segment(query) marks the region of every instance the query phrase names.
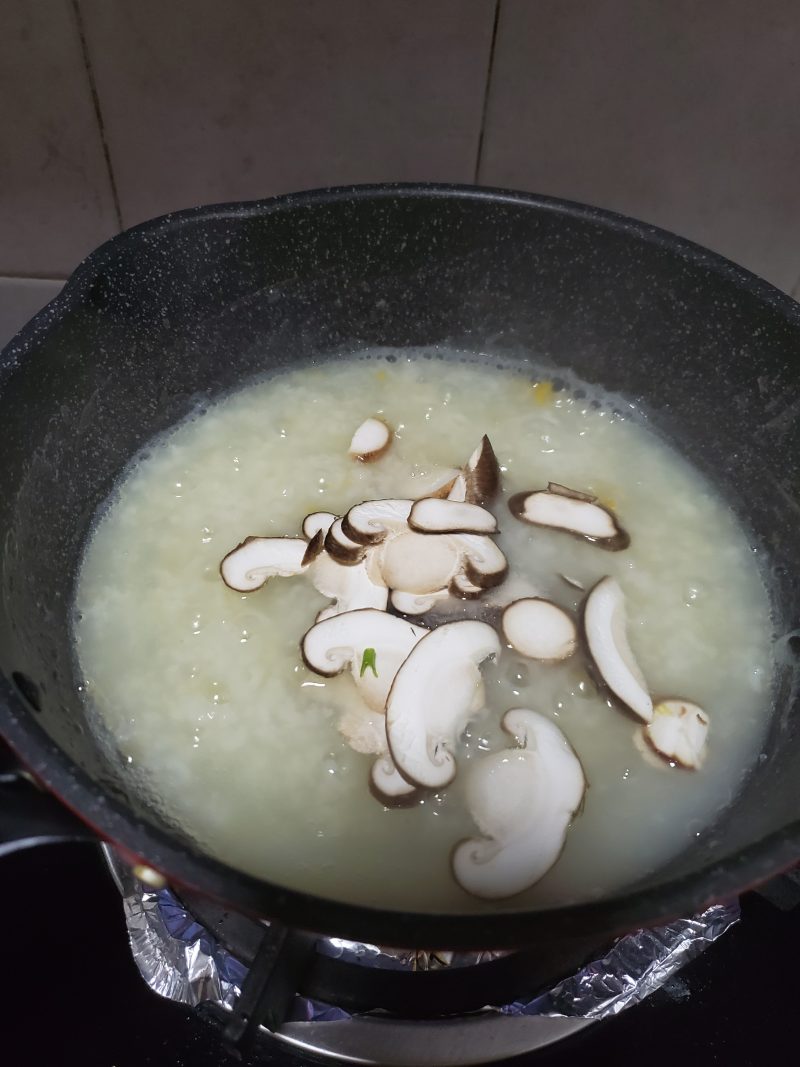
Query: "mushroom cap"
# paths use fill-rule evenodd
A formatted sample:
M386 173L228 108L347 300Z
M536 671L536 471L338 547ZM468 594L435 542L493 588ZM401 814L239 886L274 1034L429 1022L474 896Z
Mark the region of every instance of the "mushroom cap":
M315 623L302 638L301 651L306 667L325 677L333 677L349 667L354 681L364 702L374 710L384 710L388 694L399 668L414 647L428 632L426 628L373 608L365 608L335 615ZM366 648L375 649L375 672L369 668L361 670Z
M416 802L421 792L418 788L404 779L397 769L389 753L380 754L373 763L370 772L370 790L375 798L388 807L405 807Z
M306 568L318 558L324 551L324 534L320 528L308 542L301 563L302 568Z
M376 582L366 559L355 565L342 565L323 551L308 572L314 586L322 595L330 598L335 602L324 609L317 616L317 622L335 615L364 608L372 608L385 611L388 601L389 591L385 586Z
M470 813L483 836L466 840L457 845L452 856L453 873L459 884L472 895L487 899L500 899L512 896L535 884L553 865L561 853L570 821L581 803L586 783L580 762L560 729L550 720L537 712L521 708L508 711L503 719L503 729L516 737L523 747L491 753L479 760L471 769L467 780L466 797Z
M547 489L517 493L508 500L509 511L518 519L534 525L562 530L611 551L617 551L628 547L630 539L627 533L619 526L613 513L584 494L550 482Z
M464 469L465 493L465 502L481 505L485 505L492 502L500 488L501 474L499 464L488 436L484 435L479 444L470 457Z
M624 594L618 582L610 575L600 580L591 590L584 601L582 616L583 635L592 661L604 683L616 698L646 723L653 719L653 704L643 676L630 647L627 636L627 624Z
M472 620L461 620L440 625L416 644L398 671L391 688L386 705L386 726L390 752L399 771L408 781L424 787L441 788L452 780L456 772L455 760L448 748L453 746L472 714L477 690L482 681L479 666L487 657L500 654L500 644L495 631L485 623Z
M461 533L490 534L496 531L497 525L495 517L484 508L476 504L432 497L417 500L413 505L408 516L408 526L421 533Z
M348 450L351 457L360 462L372 462L385 453L391 444L392 432L387 424L382 420L371 416L363 422L354 433Z
M414 502L409 499L381 499L365 501L353 506L342 519L342 531L351 541L363 545L377 544L384 540L389 533L407 530L407 520Z
M707 738L709 726L709 716L698 706L689 702L673 698L660 701L654 707L652 721L643 729L646 739L659 755L688 769L700 769L707 755Z
M464 574L456 574L450 582L449 591L453 596L463 599L478 599L484 595L485 591L483 587L475 584Z
M303 562L309 543L303 538L251 536L247 538L223 558L220 565L220 573L224 582L229 588L242 592L249 592L259 589L272 577L290 577L301 573L307 565Z
M486 589L499 585L504 581L508 573L508 564L504 554L489 536L470 534L450 534L464 555L463 571L466 577L474 585Z
M366 551L364 546L348 537L343 531L341 518L336 518L325 535L324 546L329 555L344 566L355 565L364 558Z
M539 597L530 597L513 601L504 610L502 618L502 629L507 642L517 651L526 657L547 662L554 662L566 659L574 653L577 642L577 629L572 619L562 608L550 601Z
M308 514L303 520L302 527L302 534L310 541L317 533L321 531L324 537L337 517L336 515L330 512L322 511Z

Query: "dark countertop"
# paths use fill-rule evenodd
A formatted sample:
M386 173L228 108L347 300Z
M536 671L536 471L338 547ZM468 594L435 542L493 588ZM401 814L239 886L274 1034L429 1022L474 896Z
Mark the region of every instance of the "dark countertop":
M19 853L2 860L0 891L2 942L0 1059L11 1067L24 1064L60 1067L215 1067L228 1063L217 1034L189 1010L160 999L144 985L130 955L120 899L98 850L86 845L61 845ZM795 1007L800 990L800 907L785 913L752 894L743 900L743 920L648 1001L554 1049L513 1061L517 1064L567 1065L586 1060L651 1067L687 1067L716 1063L741 1067L773 1062L781 1046L792 1048L800 1034ZM280 1054L272 1064L299 1063Z

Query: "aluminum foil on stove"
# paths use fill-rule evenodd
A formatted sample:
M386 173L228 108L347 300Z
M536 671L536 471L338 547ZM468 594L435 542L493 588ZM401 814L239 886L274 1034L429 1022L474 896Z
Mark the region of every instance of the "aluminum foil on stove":
M486 1007L506 1015L566 1016L598 1019L615 1014L649 996L739 919L739 902L714 905L697 916L625 935L602 957L585 965L578 973L531 1000ZM207 930L200 926L169 889L152 890L137 880L129 869L107 849L107 858L121 891L134 959L145 981L158 994L193 1007L208 1000L231 1009L240 993L248 968L228 952ZM468 966L499 957L505 953L431 952L396 950L334 938L320 938L316 950L326 955L374 967L401 969L431 969ZM343 1009L296 995L289 1021L339 1021L351 1017Z

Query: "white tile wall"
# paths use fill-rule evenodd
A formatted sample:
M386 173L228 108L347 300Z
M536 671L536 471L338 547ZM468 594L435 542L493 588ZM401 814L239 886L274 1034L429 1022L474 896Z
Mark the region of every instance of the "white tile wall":
M73 7L69 0L0 0L0 272L50 276L66 275L90 250L115 232L117 225L110 185Z
M711 0L502 0L480 175L483 183L525 188L613 208L677 231L738 261L788 291L800 276L800 4L795 0Z
M0 350L4 347L17 331L47 303L57 295L63 285L63 281L54 280L0 277Z
M159 0L81 0L80 4L125 225L195 203L260 197L296 189L333 184L400 179L472 181L474 177L495 6L494 0L241 0L229 4L211 0L166 4Z
M498 0L234 0L0 0L0 274L63 277L90 250L123 225L191 204L270 195L280 191L347 182L430 179L508 185L601 204L663 225L727 254L791 292L800 282L800 1L790 0ZM500 10L487 100L493 23Z

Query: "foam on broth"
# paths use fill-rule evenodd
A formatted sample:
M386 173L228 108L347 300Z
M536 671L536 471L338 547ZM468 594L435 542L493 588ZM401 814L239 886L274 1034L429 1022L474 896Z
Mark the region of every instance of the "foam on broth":
M279 883L338 899L395 908L458 912L541 906L594 899L645 875L685 848L733 797L749 765L758 757L770 710L770 606L751 549L732 512L699 475L625 407L618 410L589 388L556 392L518 374L419 353L371 352L368 356L293 371L244 388L183 423L147 449L128 471L99 519L86 551L77 587L74 635L87 698L131 775L202 847L234 866ZM337 718L354 694L349 675L325 680L303 667L297 643L325 602L306 578L278 579L246 596L224 587L218 572L220 558L247 535L297 534L304 514L318 509L341 513L364 498L419 496L439 470L462 464L486 431L504 471L503 498L493 506L502 533L497 537L516 581L573 610L582 595L557 575L566 574L588 586L607 573L617 576L627 596L630 642L653 693L693 699L711 714L708 760L700 773L649 765L634 746L635 723L598 694L578 656L560 666L538 665L506 649L499 663L484 668L488 708L469 727L458 754L460 773L451 787L407 810L385 810L367 791L370 757L351 752L336 730ZM481 902L462 891L449 873L452 845L476 832L460 798L469 762L509 742L497 725L504 710L524 705L552 716L578 752L589 783L584 812L574 820L561 859L537 885L508 901ZM632 539L629 550L615 553L511 519L504 500L517 491L542 487L550 480L591 492L615 509ZM397 430L390 452L374 465L359 465L346 455L351 434L364 418L378 413Z

